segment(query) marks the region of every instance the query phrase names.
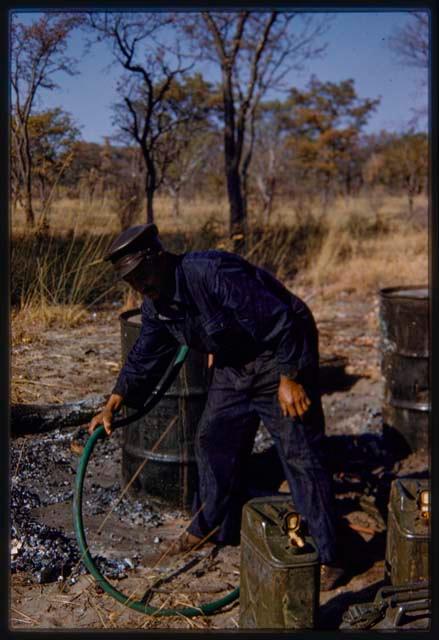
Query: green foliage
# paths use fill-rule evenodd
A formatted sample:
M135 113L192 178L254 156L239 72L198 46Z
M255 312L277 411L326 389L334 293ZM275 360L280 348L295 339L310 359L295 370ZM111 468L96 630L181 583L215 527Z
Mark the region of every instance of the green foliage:
M70 196L79 195L81 183L87 183L99 170L101 159L102 146L97 143L86 142L82 140L77 140L72 148L72 159L62 176L60 180L60 184L67 187Z
M269 220L275 204L282 197L300 219L321 205L325 211L331 199L339 195L356 195L363 185L383 187L393 192L406 191L412 212L414 196L425 190L428 164L428 142L426 134L392 134L384 131L374 135L364 136L361 131L379 101L358 98L352 79L338 83L322 82L313 77L305 90L292 89L287 99L261 102L255 112L255 146L249 171L248 204L250 214L256 217L258 211L250 210L262 203L261 218L265 225ZM117 146L107 139L103 145L78 140L79 132L68 114L58 108L33 115L29 121L33 159L34 189L43 205L52 197L54 185L67 187L67 196L80 198L91 204L97 197L118 216L122 228L143 218L142 209L148 174L139 147ZM154 149L157 170L156 183L159 193L171 196L176 217L180 216L180 199L187 206L190 199L223 197L226 186L224 170L224 141L219 126L221 99L217 88L198 73L173 80L167 88L162 110L154 115L156 125L163 129L172 124L167 132L163 131ZM139 101L139 114L144 105ZM17 163L13 150L13 165Z
M350 194L355 185L361 183L361 167L360 134L372 112L379 105L379 99L360 99L356 93L353 80L349 79L338 83L322 82L313 75L306 90L292 89L287 103L290 111L286 121L288 144L294 157L293 163L299 176L315 183L315 188L321 187L327 198L330 190Z
M74 154L74 146L80 134L79 130L75 125L70 114L58 108L30 115L28 126L28 131L30 138L30 149L32 160L32 168L34 176L40 183L42 190L41 196L43 201L47 200L49 190L55 184L71 162Z
M421 193L425 186L427 178L428 160L428 140L426 135L421 133L416 134L412 133L404 135L387 146L382 153L383 161L383 167L381 175L381 181L387 185L391 185L395 188L400 188L409 193L416 194Z
M428 174L428 139L426 134L409 132L399 136L395 135L386 137L375 153L373 153L365 166L364 175L370 185L383 185L395 192L403 191L408 196L409 214L413 214L413 197L422 193L426 189Z
M75 145L80 133L70 114L59 108L55 108L45 111L39 112L29 116L27 123L27 135L26 139L28 144L34 196L39 195L41 214L40 223L43 218L46 223L50 206L50 202L53 198L55 188L62 180L63 175L73 161ZM17 145L12 144L11 167L12 188L16 199L20 197L25 188L22 159L23 152L18 152ZM13 132L19 129L18 117L13 114L11 124Z

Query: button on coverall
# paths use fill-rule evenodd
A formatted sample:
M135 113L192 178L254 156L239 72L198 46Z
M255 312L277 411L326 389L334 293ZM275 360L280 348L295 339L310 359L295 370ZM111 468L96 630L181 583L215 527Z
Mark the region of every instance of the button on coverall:
M202 537L218 526L211 540L227 544L238 544L242 504L244 500L242 470L251 452L260 419L273 437L296 508L305 520L318 548L321 562L327 563L335 561L335 509L331 477L325 466L323 453L324 419L318 385L318 332L309 308L265 270L254 266L238 256L222 251L188 252L177 257L173 299L154 303L145 296L142 306L142 323L140 334L119 374L113 393L122 395L127 406L140 407L168 367L180 343L202 352L215 354L214 369L205 409L197 429L195 449L199 479L198 490L194 498L193 513L204 506L189 528L189 532ZM282 417L277 395L280 373L303 385L312 404L301 417Z

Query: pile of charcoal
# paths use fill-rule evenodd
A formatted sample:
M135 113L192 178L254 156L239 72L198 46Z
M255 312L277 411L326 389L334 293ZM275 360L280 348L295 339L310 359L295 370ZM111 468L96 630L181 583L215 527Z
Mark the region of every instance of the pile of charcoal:
M107 514L111 507L113 513L117 515L119 520L127 524L138 526L157 526L163 522L163 514L148 508L149 504L144 501L136 500L126 496L125 494L119 502L119 497L123 490L118 480L111 487L104 487L93 482L87 489L87 494L83 501L83 514L90 515ZM113 504L117 505L113 508Z
M72 501L74 481L78 459L70 450L72 432L56 430L47 434L19 439L11 442L11 545L11 572L28 572L34 582L42 583L65 579L74 582L81 573L86 573L85 565L80 560L80 551L75 537L39 521L34 512L37 508ZM126 526L157 526L163 521L164 515L151 507L146 500L135 500L127 494L118 502L122 489L118 481L107 487L101 486L93 481L92 473L87 472L87 476L83 507L84 516L106 513L115 505L113 512ZM138 564L139 556L135 554L122 560L106 557L102 549L99 556L94 556L95 564L106 578L120 579L125 576L126 569L132 569ZM107 456L115 460L120 456L120 445L113 437L100 442L100 455L89 468L100 464L99 458Z
M10 465L13 481L18 480L21 486L29 487L38 492L41 504L56 504L72 496L73 479L76 472L77 458L69 450L70 433L57 430L50 433L11 441L11 454Z
M38 522L31 514L32 509L40 506L41 502L37 494L23 488L14 481L11 487L11 513L12 517L11 530L11 569L12 573L19 571L29 572L36 583L45 583L68 578L72 584L81 573L86 573L85 567L80 560L80 553L76 539L68 536L54 528ZM132 559L117 560L99 556L94 559L97 566L106 578L120 579L125 576L125 570L136 566Z

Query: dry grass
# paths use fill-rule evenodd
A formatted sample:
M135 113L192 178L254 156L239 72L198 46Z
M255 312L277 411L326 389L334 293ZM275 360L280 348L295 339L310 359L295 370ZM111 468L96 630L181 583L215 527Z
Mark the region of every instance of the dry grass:
M49 220L51 229L56 233L77 232L86 232L98 235L111 233L115 234L120 230L118 217L115 213L110 198L89 202L78 199L61 198L53 203ZM172 209L172 200L168 197L162 196L155 199L155 216L161 232L174 232L183 233L200 229L209 220L214 220L226 229L228 214L228 205L225 199L217 201L204 200L193 200L182 203L180 218L176 218ZM22 231L26 229L24 211L18 206L12 215L12 231ZM143 223L145 215L144 207L132 223L135 224Z
M80 304L73 305L63 304L49 304L43 299L39 301L35 300L29 304L27 304L14 313L12 317L13 325L18 329L14 332L13 343L30 341L29 336L29 327L34 327L36 332L41 325L46 328L56 326L62 328L68 328L80 325L86 319L88 315L84 306Z
M426 225L427 199L418 195L413 216L408 215L407 198L403 195L390 196L378 191L356 198L339 199L323 214L317 205L312 213L297 215L289 203L279 201L270 225L260 226L257 211L250 217L247 259L274 272L281 280L299 278L304 284L334 292L345 290L368 292L383 286L425 283L428 278L428 235ZM29 324L71 326L80 322L86 317L86 310L96 302L118 298L129 308L138 303L138 298L128 295L125 286L114 286L110 267L98 263L107 246L119 231L117 216L110 211L111 198L98 203L62 198L53 203L50 235L25 232L22 212L18 210L12 218L13 235L12 248L12 303L17 310L14 327ZM170 198L162 197L156 199L156 218L165 246L175 252L211 248L231 249L227 232L228 205L226 201L193 200L182 203L181 216L175 219Z
M346 290L358 293L369 292L385 286L413 285L428 283L428 234L423 219L419 216L408 217L405 209L397 208L405 203L403 198L391 198L372 214L361 200L335 217L328 216L329 223L328 230L320 247L313 260L301 275L304 280L313 286L325 287L328 293ZM420 199L418 211L427 207L426 199Z
M118 233L119 223L112 206L111 194L102 199L91 201L61 197L53 202L49 220L52 230L57 233L74 232L88 233L97 235ZM166 196L157 196L155 202L155 217L161 232L185 234L199 230L209 221L213 221L222 234L226 234L228 221L229 207L226 199L208 199L204 198L182 201L181 206L181 215L177 218L173 215L172 200ZM372 220L378 217L384 220L395 219L404 219L410 223L406 196L385 194L378 190L366 194L349 198L339 198L331 205L326 213L328 219L346 220L353 216L365 216ZM296 225L298 221L291 201L278 199L272 215L271 225ZM23 211L18 207L12 216L12 231L23 231L26 227ZM419 195L415 202L415 216L425 223L426 219L425 213L427 202L425 195ZM261 226L258 204L251 202L249 206L249 227ZM321 209L316 203L313 207L313 214L316 219L321 219ZM144 210L142 210L133 224L143 223L144 219Z
M338 247L332 237L326 243L315 265L307 270L303 275L305 281L315 286L325 287L328 293L335 293L342 290L367 293L388 286L422 285L428 283L428 249L425 234L419 232L409 236L404 234L388 236L378 240L368 240L361 244L357 253L342 261L336 259L339 250L343 248L344 239ZM333 261L327 260L332 255Z
M52 326L71 327L80 323L87 315L87 309L97 301L109 295L113 287L111 269L107 264L101 264L102 255L108 243L108 236L42 234L38 233L14 233L12 239L11 263L12 269L11 287L13 310L13 343L22 342L27 336L36 335L38 328Z

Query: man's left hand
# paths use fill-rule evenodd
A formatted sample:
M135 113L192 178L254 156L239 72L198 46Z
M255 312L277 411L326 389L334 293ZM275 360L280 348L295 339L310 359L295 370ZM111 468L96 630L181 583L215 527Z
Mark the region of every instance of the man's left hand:
M282 375L281 374L278 390L278 398L283 417L289 416L294 417L303 415L309 407L311 403L302 385Z

